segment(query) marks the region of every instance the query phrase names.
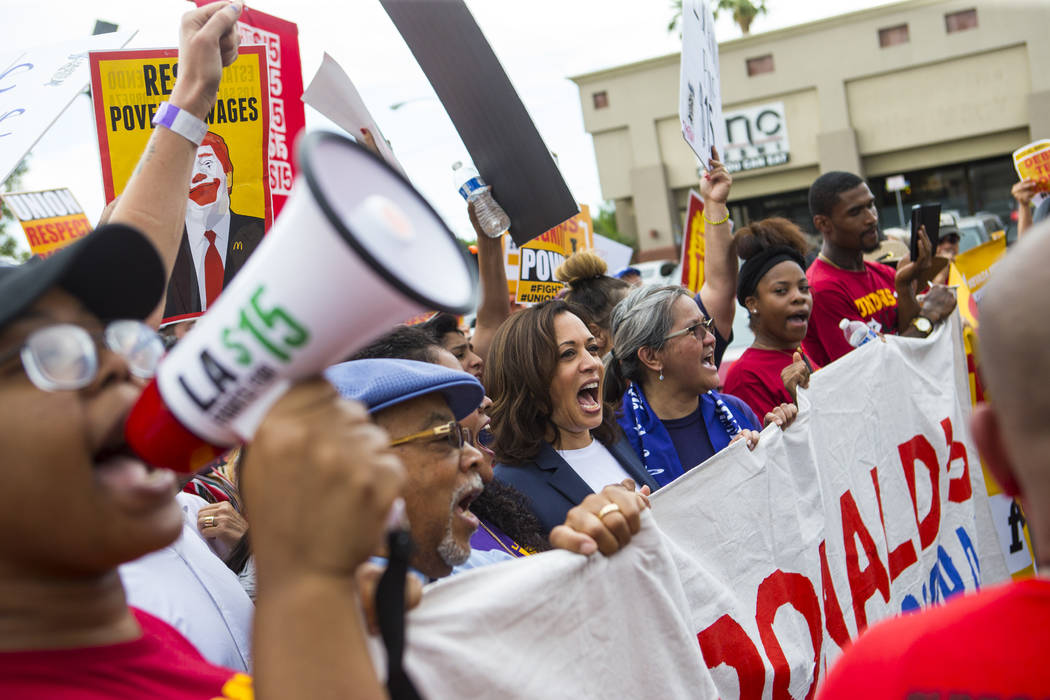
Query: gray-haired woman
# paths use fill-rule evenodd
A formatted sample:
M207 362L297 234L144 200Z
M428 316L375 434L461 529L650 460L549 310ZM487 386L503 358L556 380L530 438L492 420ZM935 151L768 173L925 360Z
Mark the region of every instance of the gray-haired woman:
M622 401L618 421L654 481L663 486L738 439L746 439L750 448L756 446L761 425L752 410L739 398L715 392L719 379L714 359L715 341L711 325L687 290L679 286L642 287L632 292L615 307L612 318L614 349L606 363L606 400ZM774 423L785 429L798 413L795 405L783 404L765 415L764 424Z

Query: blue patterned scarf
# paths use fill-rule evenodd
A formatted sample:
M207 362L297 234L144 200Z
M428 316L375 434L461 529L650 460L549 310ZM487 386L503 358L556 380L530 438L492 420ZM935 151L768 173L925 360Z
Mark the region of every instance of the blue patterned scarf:
M640 385L632 383L625 394L622 404L623 416L621 422L629 442L641 459L643 466L661 488L685 473L672 440L667 430L650 406ZM716 453L726 447L734 436L740 432L740 425L727 405L715 391L710 391L700 396L700 406L702 421L706 429L716 418L723 430L707 430L713 449Z

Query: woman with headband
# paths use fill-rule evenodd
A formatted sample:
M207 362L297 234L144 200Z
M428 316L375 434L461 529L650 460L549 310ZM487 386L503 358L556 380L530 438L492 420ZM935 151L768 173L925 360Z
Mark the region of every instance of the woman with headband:
M813 301L806 275L804 254L807 247L805 237L796 225L784 218L770 218L755 223L738 231L735 236L738 255L745 261L738 276L737 300L748 312L755 341L730 368L726 376L725 390L743 399L760 416L779 404L795 402L797 386L808 387L810 372L817 368L800 347L806 334Z
M631 292L614 310L612 322L615 349L607 359L605 400L621 403L618 421L650 476L662 487L740 438L752 448L757 444L761 424L753 411L739 398L714 391L720 382L714 358L715 338L711 329L713 322L705 317L687 289L679 286L643 287ZM798 412L790 403L764 414L764 422L786 427Z

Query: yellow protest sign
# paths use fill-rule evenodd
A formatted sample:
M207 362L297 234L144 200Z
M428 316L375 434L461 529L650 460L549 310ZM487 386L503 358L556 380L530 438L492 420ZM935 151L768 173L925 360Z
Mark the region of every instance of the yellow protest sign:
M555 297L564 285L554 277L554 270L570 255L583 249L594 249L593 226L588 205L580 205L580 213L513 251L510 246L505 247L508 267L508 290L515 292L515 300L519 303L531 304L541 302ZM510 267L513 254L517 256L516 280L511 280Z
M237 60L224 69L215 106L205 118L209 130L199 148L188 192L185 231L169 284L164 313L165 321L198 314L207 308L241 268L270 225L272 219L267 159L269 115L265 46L241 46ZM153 116L171 93L178 75L177 50L171 49L95 52L91 54L91 80L106 199L111 200L122 192L151 136Z
M5 193L3 199L22 226L32 253L41 257L46 257L90 232L93 227L68 188L41 191Z
M1015 167L1020 180L1033 179L1039 183L1037 188L1037 192L1050 192L1050 140L1042 139L1022 147L1013 153Z
M958 309L963 320L963 336L972 405L985 401L985 394L978 369L979 355L977 328L979 323L977 302L982 288L988 281L993 267L1006 251L1005 238L990 241L957 256L949 268L948 285L956 288ZM1030 555L1031 549L1030 536L1020 504L1003 492L981 459L981 463L993 521L1008 568L1015 580L1030 576L1034 571Z
M704 280L705 240L705 229L702 215L703 209L703 200L695 190L690 190L689 202L684 230L685 234L682 246L681 268L681 284L687 288L695 294L699 292Z

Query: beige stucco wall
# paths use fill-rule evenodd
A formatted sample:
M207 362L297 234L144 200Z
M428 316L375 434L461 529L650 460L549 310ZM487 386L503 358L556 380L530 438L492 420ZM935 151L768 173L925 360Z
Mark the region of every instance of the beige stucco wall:
M734 174L733 198L743 199L806 188L820 172L839 168L870 176L1009 153L1032 138L1050 137L1050 2L1008 3L995 0L910 0L720 44L721 83L724 109L732 110L774 101L783 102L790 143L790 161L783 165ZM697 186L696 157L681 138L677 113L680 57L676 54L576 77L585 127L593 136L603 197L617 201L617 212L627 213L626 199L633 207L641 250L665 246L682 224L672 196L658 189L675 190ZM945 30L945 14L976 7L978 28L949 34ZM900 24L909 24L910 42L880 49L877 30ZM753 78L746 75L746 59L772 53L776 70ZM606 91L610 106L595 110L592 93Z

